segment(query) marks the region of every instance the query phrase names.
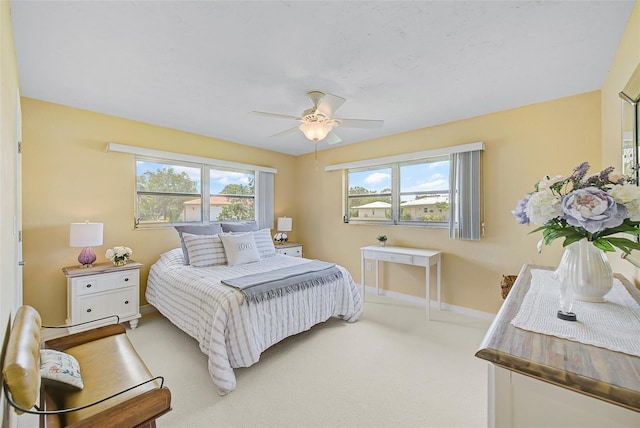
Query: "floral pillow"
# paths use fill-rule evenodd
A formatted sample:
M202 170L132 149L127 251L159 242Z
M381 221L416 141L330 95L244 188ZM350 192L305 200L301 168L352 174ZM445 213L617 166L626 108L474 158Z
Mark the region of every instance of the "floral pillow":
M43 383L53 386L64 388L81 390L84 387L81 375L78 361L71 355L59 351L47 349L40 350L40 373Z

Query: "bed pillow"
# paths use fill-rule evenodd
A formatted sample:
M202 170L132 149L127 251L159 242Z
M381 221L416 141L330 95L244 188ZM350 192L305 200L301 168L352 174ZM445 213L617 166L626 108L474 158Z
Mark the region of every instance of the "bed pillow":
M224 232L250 232L258 230L258 226L256 221L238 221L234 222L221 222L221 227Z
M224 247L218 235L196 235L187 233L183 233L183 239L188 252L190 265L196 267L204 267L227 264L227 260Z
M253 233L249 232L250 233L234 234L221 234L219 236L223 243L227 259L230 266L240 265L260 261L260 256L256 244Z
M253 232L254 238L258 252L262 260L263 259L277 255L273 241L271 237L271 233L270 229L261 229L261 230Z
M39 372L43 382L49 385L69 389L76 389L80 390L84 387L80 371L79 363L72 355L59 351L48 349L42 349L40 352L40 368Z
M180 238L182 248L184 257L184 264L189 266L190 262L188 252L185 244L183 238L183 233L187 233L195 235L215 235L223 232L222 228L220 223L212 223L209 225L191 225L175 226L176 231L177 231Z

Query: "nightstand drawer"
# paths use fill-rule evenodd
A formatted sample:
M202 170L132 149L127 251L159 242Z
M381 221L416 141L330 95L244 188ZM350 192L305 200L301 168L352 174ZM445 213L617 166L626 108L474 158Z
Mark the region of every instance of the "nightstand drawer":
M116 314L122 319L131 316L136 315L138 310L138 291L136 287L131 289L125 289L101 294L97 296L87 295L78 298L78 305L80 322L90 321L98 318L110 316Z
M288 244L287 246L283 247L276 247L276 252L277 254L286 255L292 257L302 257L302 245L294 245Z
M137 286L139 281L139 275L137 270L133 270L125 272L96 275L91 275L84 277L76 278L72 279L72 285L75 289L76 295L84 295L122 288Z

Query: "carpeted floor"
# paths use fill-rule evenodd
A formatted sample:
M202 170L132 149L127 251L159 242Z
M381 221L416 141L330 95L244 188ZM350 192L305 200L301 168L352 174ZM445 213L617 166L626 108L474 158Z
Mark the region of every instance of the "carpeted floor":
M167 386L172 390L173 411L158 420L157 427L485 427L487 414L487 364L473 356L491 322L448 312L432 311L432 322L426 322L426 308L379 296L367 295L364 313L356 323L350 324L335 318L275 345L263 354L260 361L252 367L236 369L237 389L226 396L218 396L207 370L207 361L196 342L156 313L145 316L137 329L129 332L130 338L153 372L165 376Z
M432 310L432 321L427 322L425 307L368 293L363 314L357 322L350 324L338 319L332 319L305 332L280 342L263 353L260 361L251 367L236 369L237 388L227 396L219 396L208 373L206 356L200 351L196 341L180 331L157 312L145 315L136 330L128 330L129 336L153 374L165 376L165 382L172 392L172 411L156 421L159 428L251 427L336 427L487 427L487 363L473 356L491 322L450 312ZM32 421L21 415L18 426L30 428Z

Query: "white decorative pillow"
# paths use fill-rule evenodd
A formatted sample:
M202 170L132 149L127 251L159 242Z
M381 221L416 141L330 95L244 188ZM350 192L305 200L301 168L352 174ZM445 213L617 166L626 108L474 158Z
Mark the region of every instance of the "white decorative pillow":
M225 249L218 235L196 235L184 233L182 236L189 255L189 264L195 267L204 267L227 264L227 259L225 253Z
M255 242L261 259L271 257L276 255L275 247L270 233L270 229L262 229L257 231L253 232Z
M245 264L253 262L257 262L261 260L252 231L247 233L237 234L221 234L219 236L223 243L227 259L230 266Z
M40 352L40 375L43 381L49 385L81 390L84 387L81 375L78 361L71 355L59 351L48 349L42 349Z

